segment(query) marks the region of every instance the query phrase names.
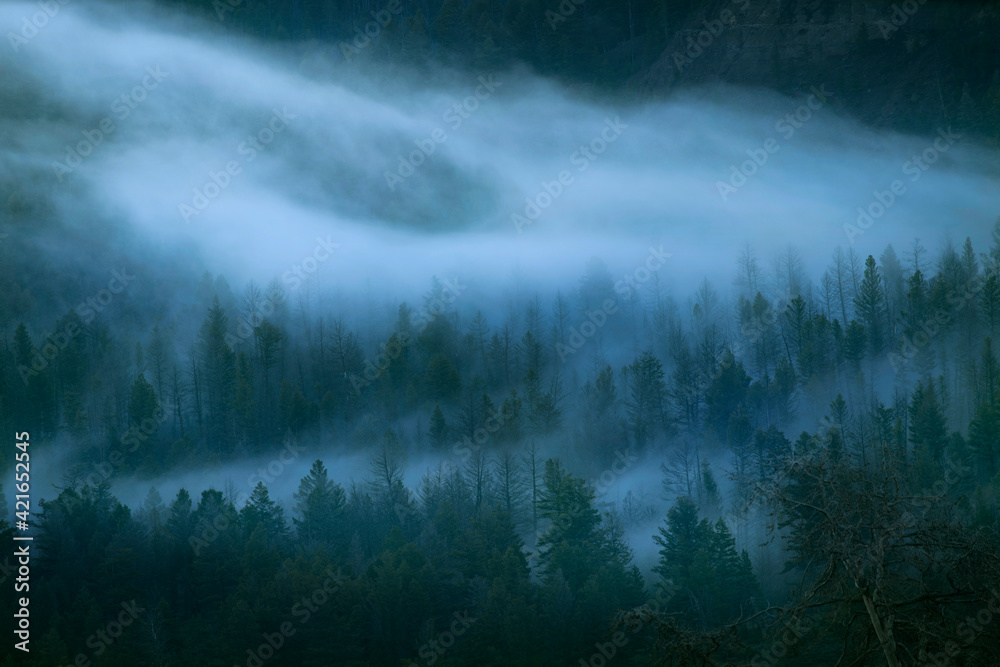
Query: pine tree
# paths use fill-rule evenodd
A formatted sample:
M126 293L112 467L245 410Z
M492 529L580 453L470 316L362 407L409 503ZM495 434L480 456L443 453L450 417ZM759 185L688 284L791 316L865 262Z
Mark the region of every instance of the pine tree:
M593 256L586 263L585 273L580 282L580 293L583 304L585 310L594 310L602 307L605 300L613 298L614 294L613 290L614 282L610 272L602 259Z
M840 461L843 457L845 448L843 438L840 429L836 428L832 428L827 432L826 443L826 450L829 460L835 463Z
M128 401L129 429L129 446L124 449L131 454L130 458L133 463L147 463L155 469L163 464L156 445L155 433L159 426L160 421L157 417L161 409L154 389L146 380L141 372L132 385ZM133 446L136 450L133 454Z
M228 318L217 295L199 332L199 361L204 373L206 399L205 403L208 409L208 425L207 438L219 453L227 453L232 440L232 434L230 414L236 377L235 355L227 341L228 329Z
M516 389L512 389L509 395L503 401L500 417L502 421L500 429L496 437L497 442L502 444L519 445L524 435L524 426L522 414L522 402Z
M466 25L463 19L464 7L462 0L445 0L432 25L433 36L446 48L458 51L466 48L469 43L469 38Z
M148 429L149 421L156 422L155 417L159 407L159 402L154 389L141 372L134 382L131 388L128 404L129 422L133 428L142 428L144 432Z
M298 433L308 425L314 415L314 406L310 405L299 386L291 385L283 380L279 392L278 408L279 414L279 427L281 431L289 431L293 433Z
M910 438L915 450L925 450L933 462L940 463L944 454L947 432L945 420L942 410L937 398L937 393L933 382L918 382L917 386L912 395L910 410Z
M547 577L554 577L559 570L573 590L582 585L591 572L594 564L592 559L599 535L600 514L594 507L594 492L584 480L573 476L566 472L557 460L550 459L545 462L542 491L538 500L539 516L549 522L548 527L538 540L539 560Z
M429 399L451 399L459 393L461 388L461 378L449 359L443 354L438 354L430 359L425 371L425 378L426 394Z
M751 598L759 595L760 590L745 551L741 554L737 552L734 539L721 518L713 525L706 519L698 519L698 508L689 497L681 497L668 512L665 525L660 527L653 540L660 546L658 563L653 569L661 578L662 584L676 591L665 611L683 614L684 623L703 629L718 626L741 616Z
M721 510L721 494L710 465L706 459L701 462L701 484L703 488L704 498L703 506L709 516L716 516Z
M746 399L746 393L751 381L745 370L741 361L737 361L731 351L726 351L717 371L706 392L706 401L708 410L707 419L710 424L720 436L725 433L730 417Z
M861 319L868 336L869 350L874 357L883 351L886 326L885 294L882 279L873 256L869 255L865 263L864 275L854 301L855 311Z
M979 307L982 314L988 335L992 337L996 336L1000 328L1000 279L995 273L991 273L984 281L979 298Z
M237 431L244 448L252 441L256 451L259 440L259 435L257 418L257 405L253 382L253 374L248 355L241 351L237 357L236 385L233 406L234 414L237 424Z
M689 587L696 579L695 571L699 554L707 545L711 529L707 519L698 520L698 508L690 498L681 497L668 512L665 524L658 529L659 533L653 539L660 546L658 563L653 569L665 583L680 587Z
M673 354L675 368L672 374L669 389L669 395L675 408L674 420L689 431L695 431L699 428L701 421L701 405L702 401L701 390L696 362L687 344L682 341Z
M715 612L712 624L721 625L733 619L746 615L748 605L752 599L760 595L760 587L745 549L737 552L735 541L724 521L720 517L713 526L709 539L708 554L709 560L715 572L713 592Z
M905 304L905 281L903 268L891 244L886 247L880 258L881 272L884 282L886 301L887 316L889 327L888 333L891 340L898 335L897 322L901 317L901 312Z
M428 434L432 445L439 450L447 445L448 427L443 413L439 405L435 405L434 411L432 412Z
M505 448L498 453L494 462L493 476L496 481L498 498L503 509L515 523L523 519L527 488L527 481L524 476L522 463L510 449Z
M850 412L846 402L843 397L839 392L830 405L832 423L836 428L842 432L846 430L849 419Z
M154 531L164 526L167 518L167 511L161 496L155 487L151 487L141 507L140 514L143 519Z
M968 437L968 444L973 456L976 473L981 485L985 486L997 473L1000 468L1000 405L995 402L982 402L977 409L974 417L969 426Z
M753 455L754 463L757 468L759 480L762 484L772 477L780 461L791 452L791 444L784 435L775 425L771 425L766 431L759 429L755 432L753 440Z
M271 499L267 488L261 480L254 488L246 504L240 512L239 517L247 536L257 530L262 530L263 534L270 545L275 546L282 545L287 537L288 531L283 509Z
M321 460L317 459L312 465L308 474L301 479L298 489L294 495L295 502L293 523L300 538L310 542L314 540L341 547L339 538L346 537L338 530L342 519L342 514L346 500L343 488L328 478L328 472Z
M53 403L51 391L50 370L47 361L36 348L25 325L21 321L14 332L13 348L16 369L25 389L12 392L12 405L14 413L21 416L23 426L18 427L40 435L49 433L55 424L55 413L56 407Z
M650 440L667 428L665 407L666 392L665 375L661 362L651 352L647 351L625 369L628 382L628 393L624 400L624 404L633 439L637 448L641 450Z

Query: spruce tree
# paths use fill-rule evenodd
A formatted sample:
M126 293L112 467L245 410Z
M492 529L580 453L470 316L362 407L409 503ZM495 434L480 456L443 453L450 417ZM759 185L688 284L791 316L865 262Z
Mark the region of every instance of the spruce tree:
M884 347L884 339L886 328L886 322L885 293L881 276L873 256L869 255L866 261L863 278L854 301L855 311L861 319L868 336L869 349L872 355L877 355L881 353Z

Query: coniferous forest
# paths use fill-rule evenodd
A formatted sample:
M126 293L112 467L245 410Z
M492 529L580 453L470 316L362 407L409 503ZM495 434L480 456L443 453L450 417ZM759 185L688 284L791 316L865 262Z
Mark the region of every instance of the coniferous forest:
M0 58L0 171L0 497L0 602L8 620L0 666L294 666L965 665L1000 665L1000 221L1000 58L988 31L1000 18L990 5L927 2L846 11L829 3L559 2L240 2L71 5L57 1L0 8L10 47ZM948 70L927 103L928 62Z

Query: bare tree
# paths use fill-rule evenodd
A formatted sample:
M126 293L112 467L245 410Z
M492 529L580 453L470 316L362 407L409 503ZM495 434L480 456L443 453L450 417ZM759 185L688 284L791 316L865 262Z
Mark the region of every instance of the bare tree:
M836 298L836 302L839 306L841 317L841 323L845 326L851 320L848 316L848 305L853 303L855 291L853 289L850 274L849 261L841 247L837 245L833 254L833 264L829 272L833 285L833 292Z
M532 528L533 534L537 535L538 527L538 508L539 496L541 488L541 477L542 469L541 454L534 439L533 438L525 449L522 459L527 478L527 482L531 503Z
M510 448L504 448L498 453L494 462L494 476L496 481L499 498L504 509L516 525L522 517L527 486L523 473L522 463Z
M490 505L489 501L492 494L492 482L489 463L485 450L482 448L478 448L473 451L465 466L464 473L465 483L472 493L473 511L473 516L480 516L484 507Z
M751 245L748 241L741 247L740 254L738 258L738 273L735 284L747 298L752 299L761 288L761 272Z
M866 467L852 463L848 456L834 461L821 449L787 462L779 478L765 492L774 505L772 529L785 533L800 579L791 604L782 611L787 614L825 614L826 626L843 636L843 651L838 664L867 664L871 660L884 660L889 666L922 663L958 635L963 618L990 602L983 581L1000 581L1000 553L987 535L964 526L955 504L945 497L910 492L892 455L886 448L877 464ZM967 664L996 664L1000 657L1000 626L987 627L976 645L965 648Z
M661 463L660 469L663 476L661 483L664 494L664 498L671 501L679 495L683 495L695 500L699 472L697 450L696 445L685 437L671 453L667 463Z

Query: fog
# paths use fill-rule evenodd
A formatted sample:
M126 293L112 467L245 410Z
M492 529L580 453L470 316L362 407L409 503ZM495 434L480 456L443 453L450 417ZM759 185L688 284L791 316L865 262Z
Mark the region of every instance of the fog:
M764 91L717 85L676 95L665 101L610 104L597 96L559 86L523 70L473 73L442 71L434 81L414 71L346 63L334 45L302 44L280 49L224 35L220 26L159 18L149 10L72 3L23 45L0 49L3 81L0 162L6 197L48 202L59 224L88 236L95 221L107 221L113 231L93 241L107 256L81 258L73 241L34 235L35 248L104 276L116 266L104 257L126 260L146 279L136 299L189 286L203 270L224 275L237 292L249 281L281 280L290 293L307 284L309 296L349 309L348 318L391 317L396 303L425 294L432 275L469 285L467 310L493 303L498 313L513 290L546 294L575 291L588 258L600 256L617 279L643 265L652 247L670 255L659 276L684 300L707 276L727 299L740 246L749 241L766 259L793 243L801 252L808 277L817 280L835 245L854 246L863 257L920 237L927 246L968 236L981 247L1000 208L1000 159L944 127L938 136L912 136L874 131L838 113L839 92L827 82L814 82L821 95L791 98ZM114 490L122 501L136 508L154 484L168 503L182 485L194 493L232 480L245 499L253 472L274 460L269 457L147 480L116 480ZM366 477L369 455L340 443L307 447L274 479L272 491L286 506L313 459L323 458L341 484ZM602 500L619 503L630 488L659 500L660 454L650 454L608 488ZM8 2L0 6L0 25L15 26L38 9L32 3ZM406 483L412 489L435 461L416 457L407 464ZM52 488L64 460L40 463L38 475ZM885 211L858 227L859 210L877 201ZM914 167L914 156L933 155L933 164ZM886 205L894 180L904 185Z
M903 164L933 145L934 138L875 133L837 115L837 91L822 81L815 84L829 100L793 99L759 91L717 87L680 95L661 103L611 107L519 72L482 72L485 88L474 74L443 74L435 82L403 70L356 70L334 47L302 46L283 52L222 36L218 27L109 16L109 9L68 5L16 53L3 50L6 109L32 101L44 120L5 112L2 169L23 198L50 192L67 222L81 210L115 220L166 248L184 248L235 284L279 276L312 252L320 236L340 246L316 274L321 286L354 289L367 285L395 297L407 297L432 274L476 277L491 285L505 280L515 263L529 280L571 285L588 256L599 255L614 269L634 267L652 243L666 247L675 279L693 286L705 275L725 285L739 244L747 240L767 253L778 241L798 245L810 267L827 261L832 245L849 243L844 230L895 178L905 181L907 191L855 241L862 254L878 254L887 243L917 236L934 243L950 231L942 220L953 220L980 242L1000 203L997 159L959 140L913 181ZM744 184L723 199L719 185L771 138L778 147ZM573 180L526 226L511 221L564 172ZM107 117L115 126L74 170L65 170L67 155ZM418 145L435 147L410 176L386 183ZM3 25L16 25L35 5L7 2L0 11ZM599 137L618 118L618 133L601 154L576 152ZM283 127L258 151L246 140L271 124ZM810 102L817 108L798 128L782 119ZM211 187L213 172L229 183L221 189ZM460 114L450 107L463 101L473 110ZM226 176L226 164L235 164L240 173ZM207 184L214 198L199 199Z

